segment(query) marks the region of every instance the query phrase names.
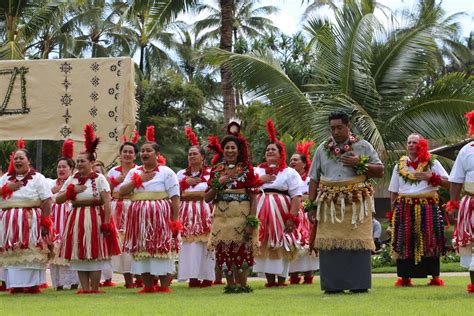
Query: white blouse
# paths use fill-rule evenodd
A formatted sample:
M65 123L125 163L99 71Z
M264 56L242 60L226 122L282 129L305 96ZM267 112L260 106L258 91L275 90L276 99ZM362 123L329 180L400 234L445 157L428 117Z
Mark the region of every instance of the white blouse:
M464 146L459 152L452 169L449 177L449 181L455 183L474 182L474 140Z
M7 201L16 201L39 200L43 201L52 197L52 194L46 178L41 174L37 172L32 177L27 183L26 186L21 187L18 191L14 191L12 195ZM7 172L0 179L0 187L11 181L8 180L9 176ZM25 177L21 176L16 176L17 180L21 180ZM0 200L2 200L1 197L0 195Z
M144 188L135 188L132 192L166 192L169 198L175 196L179 196L179 184L177 176L169 167L165 166L159 166L158 171L156 171L153 178L149 181L143 183ZM123 183L129 183L134 173L141 175L143 172L143 168L138 166L129 171Z
M394 168L392 176L388 190L393 193L404 194L415 194L435 191L438 190L438 187L434 187L425 180L423 180L418 183L410 183L405 181L403 177L399 175L398 168L398 162ZM431 169L432 172L437 174L442 177L448 177L447 173L438 160L434 160ZM408 172L414 172L415 170L412 166L408 167L407 165Z
M209 174L203 177L205 178L206 182L201 182L194 186L192 187L190 186L184 191L187 192L206 191L208 187L207 181L208 181L210 177L210 169L207 169L207 170ZM182 169L184 170L181 170L177 173L178 181L181 181L185 176L186 169ZM193 176L197 176L199 174L197 173L195 174L193 174Z
M94 192L91 178L87 179L84 185L86 186L86 191L78 193L76 197L76 201L98 199L100 199L100 192L110 192L110 187L108 182L104 175L98 173L98 177L94 179L95 183L95 187L96 192ZM71 175L66 181L59 192L62 193L66 191L67 187L70 183L77 185L79 184L79 179L75 178Z
M118 178L121 174L121 168L119 167L115 167L108 171L107 178L112 178L110 177ZM113 192L119 192L119 191L121 187L125 182L125 180L114 187Z
M293 169L288 167L276 174L276 179L270 183L264 183L261 188L264 190L267 189L272 189L282 191L288 191L291 198L296 196L300 196L304 193L302 189L304 184L305 183L301 180L301 176ZM257 167L255 169L255 173L260 176L266 175L265 168Z

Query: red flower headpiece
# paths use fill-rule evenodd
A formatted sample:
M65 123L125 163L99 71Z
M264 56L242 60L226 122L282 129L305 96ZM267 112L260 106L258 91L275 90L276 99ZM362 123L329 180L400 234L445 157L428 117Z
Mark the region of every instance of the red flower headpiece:
M465 113L465 117L467 118L468 131L471 136L474 136L474 111L473 111Z
M85 145L85 151L93 155L96 153L97 147L99 143L99 139L95 134L92 124L87 124L84 129Z
M423 163L429 161L431 157L431 155L428 151L428 142L425 138L421 138L416 146L417 148L417 154L418 162Z
M207 148L210 150L214 151L215 154L212 159L211 164L214 165L216 164L223 155L223 151L220 143L217 137L215 136L209 136L208 139L209 144L208 144Z
M196 136L192 129L189 127L185 127L185 132L192 146L200 146L199 141Z
M62 157L72 159L74 154L74 142L70 139L66 140L65 140L62 146L62 150L61 153Z
M133 132L133 137L129 139L129 141L135 144L137 144L139 137L138 131L135 129ZM122 136L122 141L123 143L127 142L126 134Z
M304 141L306 142L298 143L297 142L296 148L296 152L305 156L306 157L307 165L305 169L306 172L310 169L312 161L311 160L309 152L311 147L315 144L314 143L313 141Z
M280 171L287 167L286 160L286 154L285 145L281 141L277 139L277 134L275 126L271 118L266 121L266 127L267 133L269 137L270 143L277 143L279 144L281 148L279 165L279 169Z
M155 134L154 136L155 130L155 126L151 125L147 127L146 132L146 140L150 142L155 142Z

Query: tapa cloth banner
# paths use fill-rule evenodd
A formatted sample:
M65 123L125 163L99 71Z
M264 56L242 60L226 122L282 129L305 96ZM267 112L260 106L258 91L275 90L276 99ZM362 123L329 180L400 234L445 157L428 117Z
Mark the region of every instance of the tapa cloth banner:
M76 142L75 150L76 154L83 148L84 137L83 129L86 124L92 123L97 135L101 140L98 149L98 158L108 165L118 154L122 135L131 136L135 125L136 105L134 91L134 67L131 58L110 58L0 61L0 140L16 140L20 138L27 140L64 140L70 138Z

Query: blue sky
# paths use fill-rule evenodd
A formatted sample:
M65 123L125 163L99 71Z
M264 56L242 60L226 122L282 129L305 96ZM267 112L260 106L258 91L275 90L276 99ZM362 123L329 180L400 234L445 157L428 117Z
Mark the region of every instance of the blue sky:
M259 0L260 5L267 5L271 4L280 8L280 12L277 14L270 17L279 28L285 33L292 34L298 30L301 30L301 18L303 13L309 2L309 0L302 5L300 0ZM466 13L466 15L458 19L462 26L462 35L467 37L474 28L473 18L474 19L474 0L444 0L441 5L446 11L448 15L460 12ZM405 8L413 8L417 1L418 0L379 0L378 2L385 6L386 6L395 11ZM383 14L376 12L377 16L383 19ZM329 14L329 10L323 10L323 14ZM213 1L208 0L207 3L212 3Z

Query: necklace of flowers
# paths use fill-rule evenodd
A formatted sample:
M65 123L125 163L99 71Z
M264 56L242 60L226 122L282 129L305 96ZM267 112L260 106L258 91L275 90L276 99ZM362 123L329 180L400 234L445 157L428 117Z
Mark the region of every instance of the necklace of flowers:
M433 165L434 157L430 156L428 160L418 162L418 163L413 173L408 170L408 156L405 155L400 158L398 165L398 169L399 175L403 178L406 183L414 184L418 184L422 181L417 179L416 180L415 173L424 172L428 171L432 166Z
M332 136L327 139L324 144L324 149L326 152L329 159L337 160L338 159L344 154L353 150L352 145L360 140L360 138L354 135L350 134L349 138L347 143L343 145L338 145L335 141Z
M9 172L9 176L8 180L12 182L22 182L24 187L25 186L26 186L29 180L31 180L36 173L36 171L32 168L30 168L26 174L25 172L23 179L19 180L18 181L16 172L10 173Z
M225 187L229 189L238 182L245 182L248 171L248 168L244 168L244 165L240 162L236 164L228 164L225 162L220 162L216 167L214 171L214 176L211 181L210 186L218 192L225 190ZM231 176L231 180L226 184L222 184L218 182L219 179L222 172L226 170L226 166L229 169L235 169L236 172Z

